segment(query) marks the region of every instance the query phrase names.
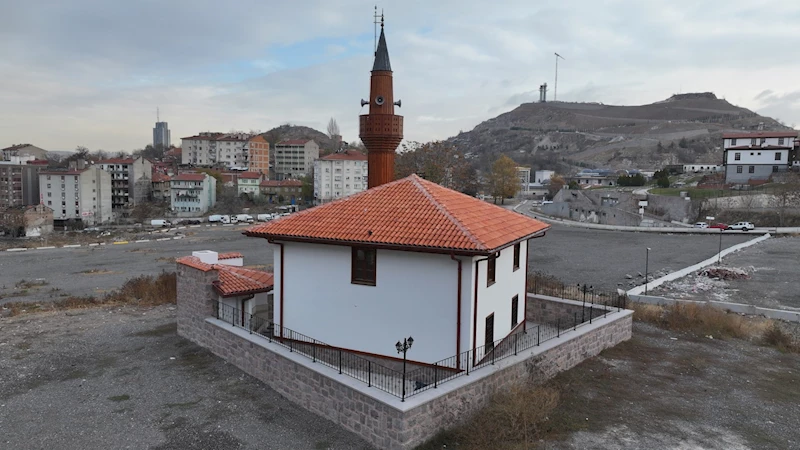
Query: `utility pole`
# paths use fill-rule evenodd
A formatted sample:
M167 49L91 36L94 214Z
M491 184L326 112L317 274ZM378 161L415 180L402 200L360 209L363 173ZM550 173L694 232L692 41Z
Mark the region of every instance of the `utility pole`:
M559 58L564 59L562 56L557 53L554 53L556 58L555 59L555 79L554 92L553 101L557 101L557 90L558 64L558 60Z

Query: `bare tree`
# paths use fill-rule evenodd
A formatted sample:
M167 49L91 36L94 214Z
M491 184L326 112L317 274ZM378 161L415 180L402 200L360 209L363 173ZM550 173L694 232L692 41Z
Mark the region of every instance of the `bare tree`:
M335 136L340 136L340 129L338 125L338 124L334 118L330 118L330 119L327 126L327 132L329 137L332 138Z
M455 190L472 195L477 194L477 175L473 167L460 151L453 146L441 141L436 141L422 144L414 140L404 144L400 154L395 157L395 177L399 179L415 173L430 181Z

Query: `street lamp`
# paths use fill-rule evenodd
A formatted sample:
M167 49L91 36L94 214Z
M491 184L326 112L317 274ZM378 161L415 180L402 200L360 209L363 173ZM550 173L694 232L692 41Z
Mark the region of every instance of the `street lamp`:
M650 247L646 248L646 263L645 284L645 294L646 296L648 291L649 273L649 253L651 249Z
M399 340L396 344L396 348L397 352L403 354L403 371L402 394L401 401L405 402L404 400L406 393L406 359L407 352L411 347L414 341L413 337L409 337L404 339L402 343Z

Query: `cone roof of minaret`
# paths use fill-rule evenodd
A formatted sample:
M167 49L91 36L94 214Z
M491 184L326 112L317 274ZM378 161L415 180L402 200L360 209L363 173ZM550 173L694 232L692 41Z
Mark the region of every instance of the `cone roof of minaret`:
M372 71L391 71L390 61L387 47L384 33L383 26L382 26L379 40Z

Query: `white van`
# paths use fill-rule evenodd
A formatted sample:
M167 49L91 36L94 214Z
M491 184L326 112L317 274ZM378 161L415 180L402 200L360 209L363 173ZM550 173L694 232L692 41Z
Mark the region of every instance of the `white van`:
M237 221L237 222L248 223L253 223L254 221L253 217L251 215L247 214L239 214L235 216Z
M223 216L221 215L212 215L208 217L208 222L221 222Z
M158 227L170 227L172 223L168 220L160 219L154 219L152 220L151 221L151 226Z
M274 215L269 213L265 214L258 214L257 216L257 220L263 222L269 221L274 219Z

